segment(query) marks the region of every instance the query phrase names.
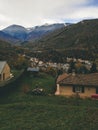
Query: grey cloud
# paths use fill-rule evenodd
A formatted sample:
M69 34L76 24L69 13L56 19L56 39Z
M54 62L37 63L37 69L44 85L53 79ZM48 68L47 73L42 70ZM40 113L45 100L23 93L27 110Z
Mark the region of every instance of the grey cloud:
M92 15L94 11L98 12L98 9L94 7L91 8L91 5L90 7L86 7L86 6L91 0L0 0L0 16L3 16L1 17L0 18L0 25L3 27L7 26L10 24L19 24L27 27L32 26L43 24L45 23L43 22L51 22L49 23L56 22L65 22L63 21L64 19L66 23L66 19L73 20L71 19L75 20L76 18L76 20L84 18L84 16L89 17L90 17L90 12L89 14L87 10L89 10L91 13L91 17L93 17L93 15ZM97 17L97 13L96 14L95 12L94 17ZM80 12L80 16L79 14Z

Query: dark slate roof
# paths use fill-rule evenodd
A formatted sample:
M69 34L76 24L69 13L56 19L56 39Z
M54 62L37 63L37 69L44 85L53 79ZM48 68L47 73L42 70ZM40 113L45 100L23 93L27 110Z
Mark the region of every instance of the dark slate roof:
M91 74L78 74L72 75L74 74L69 74L67 77L62 80L61 79L58 83L60 84L69 85L81 85L94 86L98 86L98 73L93 73Z
M39 67L34 68L33 66L33 68L29 67L28 67L27 71L34 72L39 72Z
M0 74L1 74L4 67L6 63L6 61L0 61Z

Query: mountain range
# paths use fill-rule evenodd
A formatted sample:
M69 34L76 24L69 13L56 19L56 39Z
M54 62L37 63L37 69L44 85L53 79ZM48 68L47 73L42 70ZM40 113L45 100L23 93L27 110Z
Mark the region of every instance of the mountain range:
M52 24L50 25L46 24L41 26L37 26L29 28L25 28L19 25L13 25L9 26L6 28L0 31L0 39L6 41L10 43L18 44L20 43L34 41L50 33L51 32L52 32L58 29L63 28L63 27L69 25L67 24L60 24L56 23L58 24Z
M55 52L59 52L63 54L67 57L81 57L84 59L93 59L97 58L98 60L98 19L92 19L90 20L84 20L79 22L75 24L54 24L50 25L46 24L41 26L37 26L29 28L25 28L21 26L17 25L12 25L0 31L0 48L3 54L4 52L4 48L6 48L5 51L6 52L8 47L8 50L14 50L9 48L13 47L11 46L20 44L22 49L29 48L27 49L31 52L29 53L32 54L32 52L43 52L42 57L44 56L47 60L47 56L51 55L52 57L51 49L53 53ZM56 53L52 55L56 56L58 54ZM39 54L41 57L41 53ZM3 50L2 48L3 46Z
M32 48L35 50L47 50L51 49L60 50L66 50L66 54L68 50L71 54L71 50L76 50L75 54L76 52L77 54L77 49L78 51L83 50L83 51L85 50L90 52L94 55L98 53L98 19L92 19L90 20L84 20L79 22L75 24L63 24L65 23L59 24L54 24L50 25L46 24L41 26L37 26L29 28L25 28L21 26L17 25L12 25L0 31L0 40L3 41L7 41L5 42L10 43L13 45L23 45L27 47Z

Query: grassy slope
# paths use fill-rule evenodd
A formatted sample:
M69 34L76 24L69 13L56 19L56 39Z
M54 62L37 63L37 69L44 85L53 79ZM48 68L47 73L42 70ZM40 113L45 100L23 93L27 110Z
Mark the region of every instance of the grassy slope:
M17 91L5 97L0 98L0 130L66 130L96 130L98 126L98 101L94 100L90 100L72 99L71 98L67 99L63 97L49 96L35 96L29 95L24 93L24 87L31 89L35 87L36 82L39 83L40 81L40 85L44 88L47 93L52 93L53 91L52 86L54 86L54 78L50 76L46 75L42 75L37 78L35 78L31 76L26 77L21 80L25 81L20 84L21 87L17 86Z

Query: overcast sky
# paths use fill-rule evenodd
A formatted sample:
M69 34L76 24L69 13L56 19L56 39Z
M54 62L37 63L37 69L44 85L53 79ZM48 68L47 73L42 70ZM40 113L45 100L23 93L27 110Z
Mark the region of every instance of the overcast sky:
M0 29L2 29L12 24L16 24L21 25L25 27L32 27L37 25L41 25L47 23L51 24L52 23L72 22L76 22L80 21L84 19L91 19L98 18L98 0L0 0Z

